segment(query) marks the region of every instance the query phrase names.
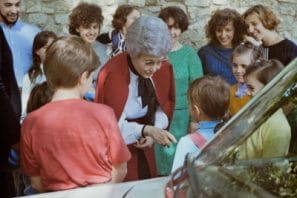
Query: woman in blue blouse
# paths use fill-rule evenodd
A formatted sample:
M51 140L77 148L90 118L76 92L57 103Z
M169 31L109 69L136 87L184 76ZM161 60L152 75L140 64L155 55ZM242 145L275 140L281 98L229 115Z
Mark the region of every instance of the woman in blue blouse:
M216 10L214 14L212 15L205 28L206 36L209 40L208 44L200 48L198 54L202 62L204 74L214 75L213 76L219 75L231 85L235 84L236 80L232 73L231 61L230 60L233 49L239 44L243 41L244 31L245 30L243 21L241 19L240 14L235 10L227 8L220 10Z

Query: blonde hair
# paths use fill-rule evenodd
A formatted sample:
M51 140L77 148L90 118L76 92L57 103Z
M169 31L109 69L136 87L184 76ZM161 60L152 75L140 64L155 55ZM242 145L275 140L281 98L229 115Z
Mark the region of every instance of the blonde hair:
M276 29L280 22L279 18L272 12L272 10L267 7L264 6L259 4L259 5L252 6L252 7L245 11L243 15L243 19L247 18L249 15L256 14L263 25L266 29L271 30L276 30Z

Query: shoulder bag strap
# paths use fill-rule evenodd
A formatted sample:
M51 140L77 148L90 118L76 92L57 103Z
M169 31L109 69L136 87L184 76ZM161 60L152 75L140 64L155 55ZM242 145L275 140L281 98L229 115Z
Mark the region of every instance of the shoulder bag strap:
M199 131L196 131L192 133L191 132L190 137L191 139L196 146L201 149L207 142L207 140L201 135Z

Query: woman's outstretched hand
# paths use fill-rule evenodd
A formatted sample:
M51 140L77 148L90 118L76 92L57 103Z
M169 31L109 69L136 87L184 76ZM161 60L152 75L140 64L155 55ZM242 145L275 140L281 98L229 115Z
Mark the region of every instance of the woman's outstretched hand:
M170 143L175 143L177 142L175 137L170 133L166 130L161 129L150 125L146 125L144 129L143 130L143 135L146 136L150 136L155 142L164 146L169 146L172 144Z

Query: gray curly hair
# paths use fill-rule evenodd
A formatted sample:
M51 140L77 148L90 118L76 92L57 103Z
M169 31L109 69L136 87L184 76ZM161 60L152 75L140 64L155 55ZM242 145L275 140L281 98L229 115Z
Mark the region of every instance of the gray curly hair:
M157 17L153 16L140 16L128 29L126 39L127 46L127 50L130 56L133 57L143 54L151 55L159 57L162 56L166 56L170 52L171 48L171 36L167 26L164 21Z

